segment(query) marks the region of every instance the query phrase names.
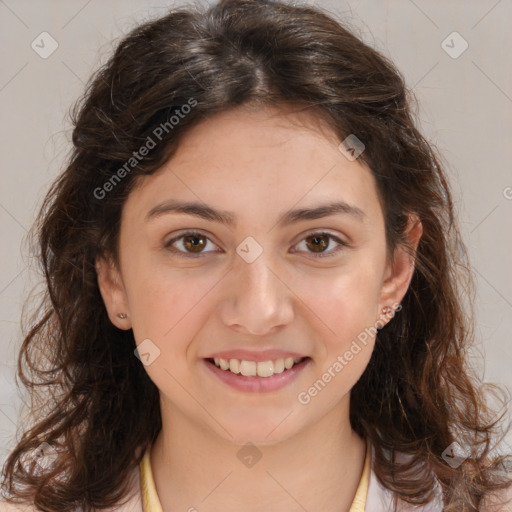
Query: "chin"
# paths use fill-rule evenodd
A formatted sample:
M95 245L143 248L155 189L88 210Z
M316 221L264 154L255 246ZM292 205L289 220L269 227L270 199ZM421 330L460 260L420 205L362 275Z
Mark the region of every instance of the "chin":
M295 428L293 432L290 431L291 424L284 425L283 418L287 415L282 415L274 421L264 420L245 421L244 424L225 424L226 428L232 436L231 438L225 431L221 430L220 434L229 442L235 445L244 445L251 443L257 446L272 446L290 439L295 433Z
M258 433L254 433L254 435L250 433L242 433L231 438L229 440L233 445L244 446L250 444L261 447L264 446L269 446L276 445L286 440L286 439L281 436L277 437L267 436L260 432Z

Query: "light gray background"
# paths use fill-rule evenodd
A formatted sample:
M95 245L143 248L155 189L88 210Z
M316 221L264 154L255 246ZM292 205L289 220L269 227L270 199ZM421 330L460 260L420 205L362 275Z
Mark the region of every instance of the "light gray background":
M397 64L419 101L418 118L425 133L441 151L451 179L464 238L469 250L477 284L476 316L476 350L472 350L473 361L485 381L501 383L512 389L512 267L510 263L512 222L512 62L510 58L512 6L511 0L451 1L402 0L326 1L314 2L347 21L366 40L381 50ZM174 4L170 1L82 0L9 0L0 2L0 39L2 50L0 71L1 151L0 222L1 233L0 256L0 465L13 444L20 404L14 381L16 355L21 343L20 317L22 303L39 277L29 267L28 249L22 243L51 180L59 173L70 148L70 126L66 112L81 93L90 75L110 54L112 43L140 21L163 13ZM456 59L448 55L440 44L455 30L469 43L469 48ZM30 45L44 30L58 42L58 49L46 59L41 58ZM454 52L461 48L459 40L446 40Z

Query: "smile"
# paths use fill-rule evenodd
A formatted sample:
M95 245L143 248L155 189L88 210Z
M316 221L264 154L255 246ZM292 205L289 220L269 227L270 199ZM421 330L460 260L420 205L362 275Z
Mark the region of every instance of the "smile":
M299 373L306 367L311 360L311 357L295 358L288 357L279 359L260 362L234 359L210 358L203 360L214 374L224 382L230 386L240 391L259 392L275 391L283 387L296 378Z
M271 377L272 375L281 373L286 370L290 369L304 358L296 358L288 357L286 358L282 358L261 362L233 359L214 358L214 364L222 369L236 374L240 374L246 376Z

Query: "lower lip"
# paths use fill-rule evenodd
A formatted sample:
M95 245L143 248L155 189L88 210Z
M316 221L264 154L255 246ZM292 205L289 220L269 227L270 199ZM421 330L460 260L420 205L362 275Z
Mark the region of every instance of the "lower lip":
M304 370L306 366L310 363L311 359L309 357L296 364L290 369L274 375L270 377L246 376L239 374L235 374L228 370L223 370L206 360L202 360L209 370L216 376L231 387L237 390L246 392L261 393L279 390L297 378L300 373Z

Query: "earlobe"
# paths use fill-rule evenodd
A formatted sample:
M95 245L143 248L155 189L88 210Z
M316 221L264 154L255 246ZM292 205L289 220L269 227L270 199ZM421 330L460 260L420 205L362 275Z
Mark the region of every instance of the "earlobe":
M95 265L97 276L99 289L110 319L115 326L121 329L126 330L131 328L131 322L129 318L129 310L125 291L119 271L110 258L106 257L96 258Z
M418 245L423 232L423 227L421 222L417 216L410 216L408 226L406 230L406 236L409 247L409 249L401 245L395 248L394 261L390 261L387 266L385 275L381 290L381 294L379 306L379 312L385 307L391 307L400 304L408 289L414 273Z

